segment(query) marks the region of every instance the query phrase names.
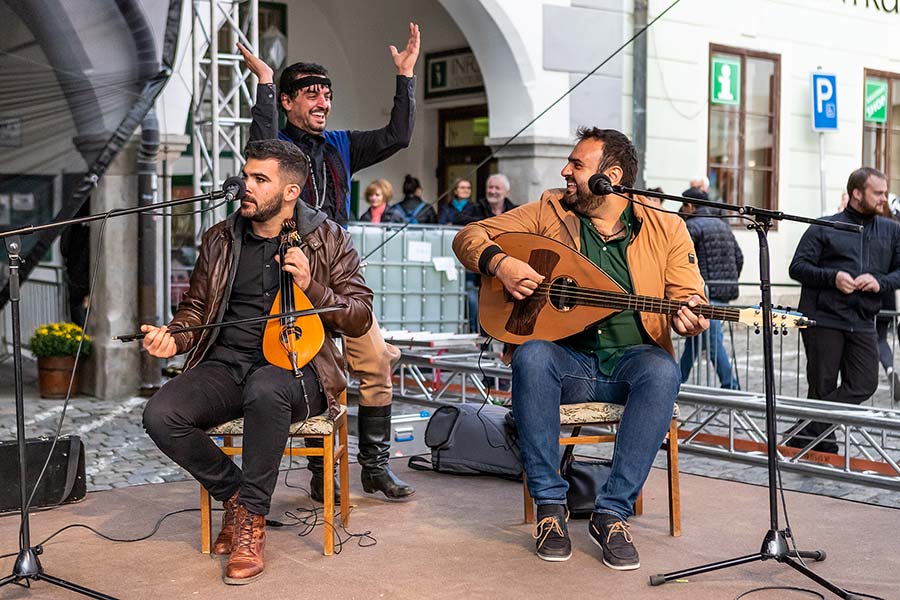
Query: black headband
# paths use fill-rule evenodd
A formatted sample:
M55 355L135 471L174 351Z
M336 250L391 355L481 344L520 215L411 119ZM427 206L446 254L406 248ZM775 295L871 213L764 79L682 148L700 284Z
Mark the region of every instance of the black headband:
M299 90L309 87L316 87L323 86L331 90L332 82L328 77L317 75L309 75L295 79L291 82L280 92L291 96Z

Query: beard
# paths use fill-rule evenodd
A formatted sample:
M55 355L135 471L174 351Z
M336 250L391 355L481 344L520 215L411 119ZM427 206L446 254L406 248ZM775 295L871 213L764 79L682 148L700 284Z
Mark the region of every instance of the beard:
M249 215L245 214L242 208L241 215L249 219L254 222L266 222L276 216L281 211L283 200L283 194L279 193L278 195L268 200L261 203L255 198L248 196L244 198L249 200L254 204L256 208L255 212Z
M598 196L593 194L589 189L586 182L582 183L575 181L576 185L576 191L570 194L567 190L562 199L564 205L568 208L580 214L587 215L605 202L605 196Z

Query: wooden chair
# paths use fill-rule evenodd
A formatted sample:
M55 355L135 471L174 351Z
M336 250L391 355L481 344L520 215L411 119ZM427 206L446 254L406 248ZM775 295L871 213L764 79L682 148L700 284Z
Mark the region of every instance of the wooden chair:
M582 403L561 405L560 410L561 427L573 427L572 435L560 437L560 446L615 442L616 432L597 435L579 435L583 426L614 426L618 424L624 410L624 406L610 403ZM667 455L669 517L670 535L676 537L681 535L680 502L678 475L678 406L676 405L664 445ZM534 523L534 504L528 488L526 479L523 475L524 509L526 523ZM642 491L635 504L635 515L642 515Z
M284 456L323 456L324 506L324 555L332 556L334 548L334 489L333 468L337 463L340 477L340 510L341 526L346 527L349 523L349 466L347 436L346 392L342 392L340 399L340 414L334 419L321 415L291 425L289 441L299 438L317 438L323 440L323 448L309 448L291 443L285 449ZM206 554L210 553L213 541L212 514L212 498L201 485L200 490L201 524L201 551ZM243 419L238 419L210 429L206 432L211 436L223 436L224 440L222 451L230 456L242 454L242 447L233 445L233 437L243 436ZM335 447L335 438L339 443Z

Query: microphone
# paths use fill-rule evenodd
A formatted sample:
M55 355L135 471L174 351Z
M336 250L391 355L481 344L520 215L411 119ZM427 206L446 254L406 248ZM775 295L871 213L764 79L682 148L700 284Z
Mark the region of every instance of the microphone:
M233 176L228 178L227 178L223 184L222 188L225 193L224 197L227 201L242 200L246 194L246 186L242 176Z
M591 176L588 181L588 187L592 193L599 196L603 196L611 194L614 192L610 178L606 175L602 173L598 173Z

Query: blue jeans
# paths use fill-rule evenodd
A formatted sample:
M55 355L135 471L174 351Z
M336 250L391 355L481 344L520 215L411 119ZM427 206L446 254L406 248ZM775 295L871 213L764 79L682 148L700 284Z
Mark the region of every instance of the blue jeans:
M633 507L668 430L680 384L677 365L669 354L657 346L640 345L627 349L610 378L599 372L596 355L575 351L558 343L533 340L517 348L512 358L512 396L513 414L518 430L520 449L530 492L537 504L565 504L568 484L559 474L560 458L560 405L593 401L624 405L625 409L618 428L610 476L596 497L594 510L626 519L633 514Z
M685 347L680 359L681 382L685 383L688 379L695 360L701 350L707 350L715 368L721 387L728 389L741 389L736 371L732 369L732 364L724 344L723 335L723 322L718 320L710 320L709 330L697 336L686 338ZM710 304L717 305L728 304L711 300ZM708 351L709 344L714 345L714 351Z

